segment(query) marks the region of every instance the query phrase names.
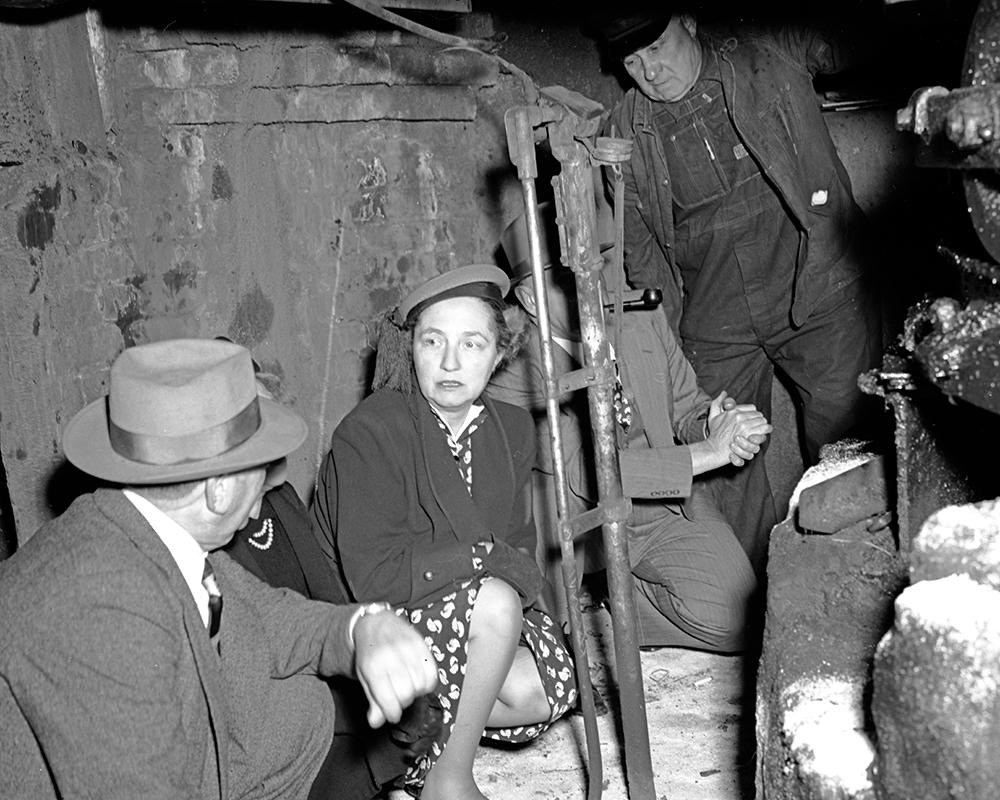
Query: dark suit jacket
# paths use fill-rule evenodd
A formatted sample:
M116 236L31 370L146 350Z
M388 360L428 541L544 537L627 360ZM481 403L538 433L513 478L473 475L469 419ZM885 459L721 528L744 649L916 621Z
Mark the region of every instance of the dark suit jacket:
M392 390L379 390L365 399L341 422L334 434L331 451L323 465L313 507L315 523L335 545L351 592L357 600L384 600L410 608L473 575L472 544L493 540L496 555L520 549L534 555L536 535L532 513L530 476L534 457L534 432L531 417L521 409L486 399L488 419L474 436L473 497L467 491L444 437L425 399L417 391L409 397Z
M272 544L265 550L253 545L261 540L248 533L247 527L238 531L224 550L236 561L253 574L272 585L290 588L310 598L335 603L347 603L347 592L334 562L326 556L307 510L291 484L286 483L265 493L259 518L271 520L274 525ZM373 731L366 721L367 701L359 683L350 677L337 677L328 681L336 706L335 739L323 769L314 782L313 796L336 797L340 800L366 800L379 794L379 788L405 772L411 760L406 751L391 740L393 726L385 726Z
M325 684L312 675L350 673L353 664L345 628L352 609L306 600L293 592L269 588L220 552L210 556L224 600L220 657L212 647L192 594L166 547L121 491L106 489L79 498L63 515L46 525L0 568L0 715L4 728L0 775L5 797L38 800L58 797L115 799L263 797L280 790L283 797L304 797L332 739L333 703Z

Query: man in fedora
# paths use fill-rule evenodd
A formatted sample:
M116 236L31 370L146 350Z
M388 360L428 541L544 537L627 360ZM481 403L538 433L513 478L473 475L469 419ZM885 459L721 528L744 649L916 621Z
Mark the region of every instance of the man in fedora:
M258 395L249 351L235 344L210 340L174 340L124 350L112 366L109 395L79 411L64 430L63 446L68 459L84 472L115 485L78 498L63 515L42 527L0 570L0 719L3 725L0 772L6 798L307 798L333 739L334 705L321 676L352 674L360 680L369 701L368 720L374 726L399 719L404 707L437 684L433 661L421 638L384 605L333 606L267 586L217 551L260 504L267 465L295 450L306 437L306 425L297 415Z
M721 652L738 651L744 647L747 607L756 586L754 571L735 534L695 477L729 463L743 463L753 458L772 427L752 405L736 405L723 391L713 400L701 390L660 310L631 310L623 314L621 336L614 353L619 379L616 389L615 418L624 493L634 501L628 540L638 620L638 640L642 646L681 646ZM512 272L512 290L531 321L532 332L520 357L495 375L489 387L490 395L534 412L538 436L536 471L542 485L535 496L552 498L555 492L535 302L524 214L506 228L500 240ZM579 369L583 365L573 273L554 261L558 240L554 209L545 202L539 207L542 259L557 375ZM584 392L560 398L560 425L572 515L580 515L598 501L589 413Z
M711 394L725 388L748 399L770 417L772 381L776 370L787 378L800 411L808 460L815 463L822 444L872 432L880 404L857 388L858 375L880 363L882 342L881 308L873 289L875 261L866 222L822 114L812 78L844 69L847 52L817 27L722 30L702 26L682 1L624 0L594 16L594 26L609 59L621 65L634 83L610 114L606 131L633 142L632 156L624 165L624 260L630 283L638 288L662 287L667 317L702 385ZM741 470L725 469L712 478L717 498L733 524L753 530L763 550L779 517L762 457ZM859 27L870 40L874 21Z

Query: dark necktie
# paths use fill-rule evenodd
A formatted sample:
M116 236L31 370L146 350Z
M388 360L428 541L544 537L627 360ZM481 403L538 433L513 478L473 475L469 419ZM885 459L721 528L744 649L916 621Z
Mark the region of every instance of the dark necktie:
M208 600L209 620L208 629L212 643L218 648L218 636L222 613L223 599L214 575L214 570L206 559L203 572L202 583L208 593Z

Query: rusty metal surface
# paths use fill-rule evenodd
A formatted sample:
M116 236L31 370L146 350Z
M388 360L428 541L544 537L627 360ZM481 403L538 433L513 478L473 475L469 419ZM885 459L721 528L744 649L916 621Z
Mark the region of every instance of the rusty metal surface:
M951 152L944 154L945 165L967 169L996 167L1000 156L996 134L1000 125L1000 86L989 84L984 86L967 87L950 91L940 86L924 87L914 92L907 106L897 112L896 121L897 128L918 134L928 145L943 137L951 146Z
M912 309L904 327L903 342L924 378L951 398L958 399L995 413L1000 413L1000 301L973 299L964 308L953 298L941 298L919 304Z
M575 275L581 332L586 364L596 366L605 373L605 378L587 389L594 448L600 503L606 514L602 528L611 603L615 657L617 668L629 795L634 800L653 800L655 795L638 639L633 623L636 613L628 551L627 524L630 510L623 497L615 431L612 367L604 321L599 277L603 261L599 252L592 167L588 151L578 140L580 130L570 116L547 126L552 153L560 161L560 171L554 181L562 261L572 268Z
M958 272L959 278L959 290L962 298L973 298L1000 301L1000 265L960 254L944 246L939 246L937 250L939 254L952 264Z
M883 364L883 368L864 375L860 383L863 390L883 397L893 412L895 421L895 439L896 511L899 529L899 545L901 552L908 553L913 539L929 516L943 506L980 500L1000 495L1000 472L995 468L994 455L1000 445L1000 416L945 394L921 375L914 359L898 355L888 355Z
M971 27L967 47L962 81L964 86L977 87L992 87L995 96L996 85L1000 79L1000 0L981 0ZM1000 262L1000 196L997 172L993 169L980 172L971 172L964 175L965 192L970 216L980 239L993 258ZM1000 142L993 140L983 148L995 156L1000 150ZM997 131L995 123L996 103L993 106L994 118L988 122L983 118L982 122L995 135ZM991 162L996 166L998 161L994 157ZM974 126L979 123L967 123Z
M923 338L916 346L914 355L929 379L947 395L958 398L995 413L1000 413L1000 303L974 300L965 308L959 308L955 301L937 300L932 306L938 317L938 323L933 332Z
M908 553L913 539L926 519L935 511L946 505L969 501L972 493L966 470L943 451L941 432L944 422L933 410L944 410L937 396L929 395L918 398L908 393L889 393L886 399L894 414L895 424L895 444L897 464L897 516L899 528L899 544L901 552Z
M565 470L558 402L559 388L555 367L548 301L545 290L535 181L538 173L534 143L536 126L541 125L544 114L536 106L518 106L507 110L504 115L509 157L516 168L523 192L534 292L538 318L537 326L546 386L546 404L556 492L561 572L584 722L588 768L588 800L599 800L603 780L603 767L583 621L578 595L579 580L576 571L574 544L574 522L569 511L569 486Z
M896 127L919 135L927 146L918 159L920 166L961 168L969 214L979 238L993 258L1000 262L1000 180L996 171L1000 166L1000 0L980 0L969 34L960 88L950 91L941 86L924 87L913 93L907 106L897 111Z
M585 646L579 642L579 607L573 545L574 535L580 531L579 518L569 517L568 486L563 466L557 397L566 383L586 384L600 500L597 508L586 514L588 527L601 523L606 555L629 796L638 800L653 800L655 795L638 639L632 623L636 615L628 553L627 524L632 508L622 492L613 407L614 374L603 316L600 276L603 260L599 252L590 139L597 130L591 102L572 93L549 88L543 93L543 105L509 108L504 116L509 156L516 168L524 195L543 366L555 477L564 586L578 661L590 762L588 798L595 800L601 796L601 759L588 683ZM535 141L546 138L561 168L554 182L561 260L575 275L585 368L575 380L555 375L547 297L544 291L534 181L538 174L534 148Z

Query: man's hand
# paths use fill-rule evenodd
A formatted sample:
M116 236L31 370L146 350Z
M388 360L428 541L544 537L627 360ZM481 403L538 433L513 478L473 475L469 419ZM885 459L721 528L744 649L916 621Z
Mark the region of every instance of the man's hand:
M707 441L719 455L737 467L742 466L760 451L760 447L773 429L764 416L753 404L739 404L723 390L711 403L708 420L709 435Z
M432 655L424 641L408 621L400 618L390 611L362 616L354 628L355 656L355 671L368 699L369 705L367 719L372 728L378 728L387 721L393 723L399 722L405 708L411 704L416 697L433 691L438 685L437 669Z

